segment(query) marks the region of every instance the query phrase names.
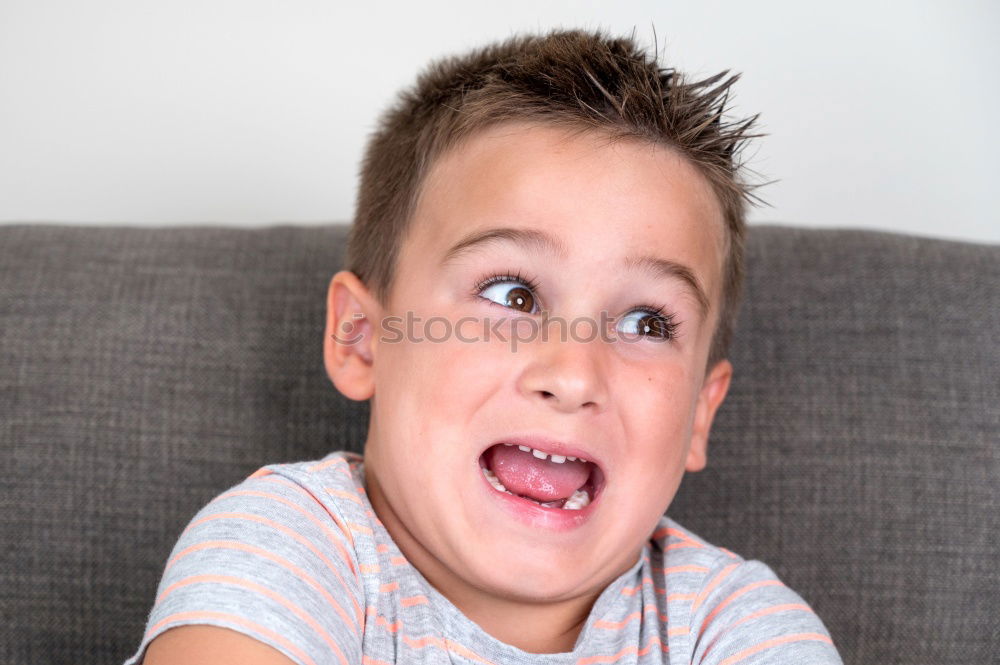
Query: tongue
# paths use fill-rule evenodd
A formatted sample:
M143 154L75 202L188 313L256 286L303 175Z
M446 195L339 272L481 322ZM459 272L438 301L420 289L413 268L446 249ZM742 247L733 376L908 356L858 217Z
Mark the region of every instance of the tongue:
M578 489L586 483L590 473L589 463L577 460L558 463L537 458L530 452L521 451L518 447L499 444L489 449L486 454L486 463L502 484L511 492L540 502L546 502L569 498Z

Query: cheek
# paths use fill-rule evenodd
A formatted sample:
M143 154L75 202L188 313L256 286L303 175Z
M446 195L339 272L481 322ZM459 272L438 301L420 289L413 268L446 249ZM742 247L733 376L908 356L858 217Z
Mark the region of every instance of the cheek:
M654 369L646 369L625 379L623 389L629 397L628 401L632 409L634 419L656 427L665 435L685 423L693 409L696 394L691 385L689 372L680 364L664 364Z
M503 385L510 363L501 351L488 342L460 342L453 335L444 341L430 341L422 336L415 338L423 340L384 346L376 362L376 400L379 404L380 416L394 422L415 447L434 444L424 439L440 440L444 431L467 427L485 401ZM436 330L431 339L440 339L441 332Z
M652 370L648 367L622 377L615 388L624 415L625 433L636 467L636 472L662 478L664 469L673 469L683 464L691 434L696 393L690 380L691 373L682 365L665 363Z

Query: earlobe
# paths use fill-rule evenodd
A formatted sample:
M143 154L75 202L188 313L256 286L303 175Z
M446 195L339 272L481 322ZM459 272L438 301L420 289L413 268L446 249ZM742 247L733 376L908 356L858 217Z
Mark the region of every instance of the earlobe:
M324 339L324 363L327 374L337 389L348 398L361 401L371 398L374 393L374 361L376 342L374 335L376 331L373 321L379 317L380 307L367 288L356 275L348 271L340 271L333 276L328 289L326 325Z
M698 398L692 432L692 436L685 467L688 472L695 472L703 470L707 464L707 449L710 429L718 408L723 401L728 391L733 369L731 363L727 360L721 360L715 364L707 374Z

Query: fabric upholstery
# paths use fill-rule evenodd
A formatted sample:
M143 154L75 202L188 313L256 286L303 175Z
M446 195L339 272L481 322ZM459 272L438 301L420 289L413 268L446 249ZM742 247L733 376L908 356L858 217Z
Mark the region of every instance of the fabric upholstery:
M0 498L0 662L121 662L136 647L167 556L181 529L200 506L265 463L315 459L336 448L360 451L367 423L367 406L341 398L326 378L322 358L326 287L343 260L345 228L338 226L245 229L202 227L146 228L0 225L0 437L3 489ZM707 470L687 476L668 515L712 542L768 564L816 609L833 635L846 663L988 663L999 652L1000 580L1000 247L874 232L753 226L748 247L748 284L731 357L736 369L733 385L714 427Z

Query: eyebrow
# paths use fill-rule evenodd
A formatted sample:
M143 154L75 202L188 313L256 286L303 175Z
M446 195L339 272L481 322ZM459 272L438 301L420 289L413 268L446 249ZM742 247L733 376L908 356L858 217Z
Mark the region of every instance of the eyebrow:
M677 262L646 255L635 257L628 257L625 262L627 266L640 269L657 277L679 280L685 285L694 297L699 309L700 317L703 321L709 312L709 299L693 271L685 265Z
M568 254L566 247L556 238L540 230L500 227L471 233L454 245L445 254L441 264L449 263L464 254L486 244L497 242L509 242L534 253L549 253L564 257ZM627 268L640 270L658 278L665 278L682 282L695 298L703 320L706 316L709 309L709 301L705 291L693 271L687 266L681 263L648 255L627 257L624 263Z
M471 233L448 250L441 263L447 263L457 258L461 255L480 245L500 241L510 242L525 250L540 253L552 253L564 258L567 254L565 246L557 239L543 231L502 227Z

